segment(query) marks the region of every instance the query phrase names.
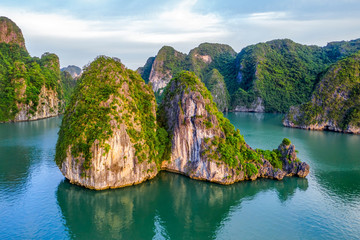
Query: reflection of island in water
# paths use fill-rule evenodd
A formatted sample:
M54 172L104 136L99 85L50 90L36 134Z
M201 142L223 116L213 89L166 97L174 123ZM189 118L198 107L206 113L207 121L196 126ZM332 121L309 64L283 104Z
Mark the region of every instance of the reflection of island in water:
M306 190L308 185L307 179L293 178L288 178L283 181L276 181L263 179L252 182L243 182L227 186L219 185L190 179L176 174L166 173L160 173L155 179L136 186L121 189L100 191L94 191L73 185L66 180L61 182L56 193L58 203L64 217L66 226L72 237L84 239L107 239L111 238L134 239L147 239L151 236L163 236L173 239L179 238L206 239L212 238L220 224L229 214L233 206L241 206L242 201L253 198L258 193L264 191L276 191L281 202L287 201L295 193L296 189Z

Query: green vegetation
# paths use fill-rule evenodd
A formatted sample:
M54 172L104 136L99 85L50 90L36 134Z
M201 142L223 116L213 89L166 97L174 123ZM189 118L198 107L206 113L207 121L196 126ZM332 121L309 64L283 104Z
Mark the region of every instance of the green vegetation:
M333 63L334 62L341 58L343 58L355 53L360 50L360 37L359 39L348 41L331 42L327 44L328 45L324 47L325 52L329 59L331 59Z
M251 108L256 101L258 96L257 95L254 91L253 89L246 91L241 88L239 88L233 95L231 99L231 106L235 108L237 106L244 106L248 108Z
M283 144L287 146L288 146L292 143L291 142L288 138L284 138L282 141L282 145Z
M240 82L240 87L231 97L231 107L242 106L250 107L259 96L263 100L266 112L287 112L291 106L295 106L309 101L322 73L327 69L329 65L337 61L342 58L354 53L360 49L360 39L346 42L347 41L329 43L326 47L309 46L298 44L288 39L282 40L275 40L246 47L238 54L236 62L239 73L237 78Z
M332 122L337 127L341 129L346 130L349 126L360 127L360 79L359 75L360 63L360 51L357 53L343 59L332 65L322 77L314 92L310 101L301 105L298 109L294 109L286 116L289 120L297 125L303 125L320 124L328 122Z
M167 74L168 73L174 75L176 74L185 68L186 68L185 63L185 61L186 55L177 51L173 48L168 46L163 46L159 51L155 61L154 64L156 64L155 69L161 73Z
M256 44L245 48L239 53L238 58L241 82L241 90L237 91L232 100L233 106L244 103L247 106L258 96L262 98L267 112L286 112L291 106L300 104L308 100L316 83L317 75L322 72L330 61L324 52L322 48L314 46L307 46L295 43L291 40L285 39Z
M62 90L59 81L60 77L59 62L58 57L54 54L45 53L40 59L35 57L31 58L26 49L16 44L12 44L0 43L0 122L13 120L16 114L19 110L16 104L23 103L30 105L31 107L29 112L33 113L36 111L39 100L39 95L42 87L44 86L57 92L59 97L62 98Z
M69 72L65 71L62 71L61 74L61 85L63 92L63 97L66 107L70 102L70 100L73 92L74 92L77 82L77 81L73 79Z
M256 152L260 154L267 160L268 160L273 167L278 169L282 169L283 166L281 158L282 157L280 151L276 149L272 150L273 151L268 150L264 150L256 149ZM287 140L290 142L288 139ZM284 141L283 142L284 144Z
M76 158L84 158L83 167L86 169L90 168L92 157L91 147L94 145L104 149L105 153L109 151L110 147L106 142L112 135L115 129L120 129L121 124L124 124L127 132L134 146L137 159L140 162L147 160L149 162L155 161L159 165L160 161L167 153L167 148L169 143L166 130L156 125L156 109L155 99L151 89L144 83L139 74L131 70L127 69L117 60L103 56L100 56L87 66L73 95L70 103L66 110L59 133L58 143L57 141L55 161L59 167L66 157L66 151L71 145L71 154Z
M224 79L226 87L231 94L234 90L238 88L238 85L236 81L234 81L237 71L235 63L236 57L236 52L229 46L224 44L208 43L201 43L198 47L191 50L187 58L189 68L183 70L189 70L194 72L204 83L206 80L206 76L214 69L218 70L219 74ZM210 58L208 62L202 56L209 56ZM224 100L227 97L224 91Z
M204 102L208 116L200 116L199 119L204 119L204 127L207 129L213 128L217 129L221 129L223 137L215 136L209 139L207 138L203 140L207 145L206 149L203 149L202 156L212 161L218 161L223 162L229 166L236 169L237 171L242 170L249 176L257 173L259 168L262 163L262 158L268 159L271 164L276 168L282 168L282 164L280 160L279 152L275 150L271 151L266 151L260 150L254 151L247 146L239 130L235 130L235 128L230 122L217 108L215 103L213 102L211 94L200 80L193 72L183 71L174 77L165 89L164 96L165 101L162 102L159 107L159 118L161 122L166 123L167 130L170 136L175 124L171 121L167 122L166 110L173 112L177 110L171 108L176 106L171 103L178 95L183 96L191 92L200 93L202 98L198 99ZM181 108L183 104L181 100L177 105L176 108ZM210 121L212 115L216 117L216 121Z
M230 100L230 96L225 83L224 78L216 68L215 68L206 74L206 75L204 79L205 86L207 87L213 97L213 99L217 106L220 111L225 111L228 109Z

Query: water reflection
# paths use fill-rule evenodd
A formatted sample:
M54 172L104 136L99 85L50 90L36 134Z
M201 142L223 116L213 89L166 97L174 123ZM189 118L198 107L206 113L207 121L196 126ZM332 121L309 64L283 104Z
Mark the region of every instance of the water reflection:
M135 186L122 189L103 191L99 192L85 189L71 184L67 181L62 181L59 185L56 193L58 204L64 217L66 226L74 238L104 238L145 239L151 236L155 238L188 239L208 239L213 237L222 221L228 217L229 213L234 206L241 207L242 201L255 197L259 192L268 191L276 191L281 202L285 202L292 197L297 189L305 191L308 187L307 179L291 178L284 181L262 180L254 182L244 182L228 186L224 186L192 180L176 174L166 173L160 173L158 177L151 181Z

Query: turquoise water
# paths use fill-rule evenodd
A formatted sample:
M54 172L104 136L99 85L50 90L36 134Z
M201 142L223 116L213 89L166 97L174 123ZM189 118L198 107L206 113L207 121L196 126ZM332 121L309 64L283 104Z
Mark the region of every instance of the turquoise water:
M282 181L264 180L237 183L230 186L225 186L192 180L177 174L161 173L154 179L139 185L116 190L94 191L75 186L66 181L53 161L60 117L33 122L10 124L0 124L0 239L180 239L360 239L360 136L328 132L315 132L281 127L281 115L271 114L231 113L226 115L241 132L251 147L272 149L276 148L284 137L288 137L296 145L301 160L310 163L311 171L307 179L287 178Z

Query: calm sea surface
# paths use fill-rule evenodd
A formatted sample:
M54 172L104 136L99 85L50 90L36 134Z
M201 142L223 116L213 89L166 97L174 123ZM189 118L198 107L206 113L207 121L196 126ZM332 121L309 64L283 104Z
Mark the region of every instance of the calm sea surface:
M139 185L116 190L94 191L70 184L62 175L53 161L58 131L61 119L56 118L24 123L0 124L0 239L204 239L360 239L360 136L328 132L316 132L282 127L280 114L229 113L225 116L240 130L248 144L254 148L275 149L284 137L288 137L299 151L299 158L311 165L311 171L307 179L287 178L282 181L268 180L258 180L254 182L242 182L226 186L192 180L180 175L162 172L154 179Z

